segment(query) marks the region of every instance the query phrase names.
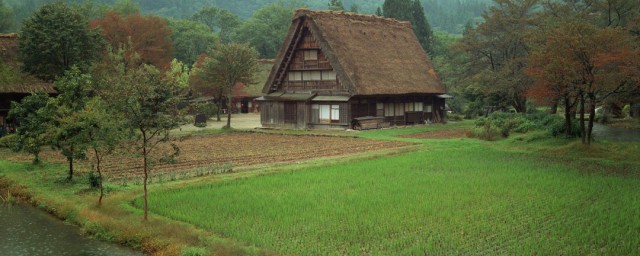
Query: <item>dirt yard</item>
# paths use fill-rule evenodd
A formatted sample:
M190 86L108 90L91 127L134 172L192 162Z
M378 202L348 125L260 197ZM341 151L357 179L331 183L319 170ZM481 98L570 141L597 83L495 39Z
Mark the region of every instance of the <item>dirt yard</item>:
M344 137L297 135L283 135L256 133L230 133L218 135L208 135L183 137L173 142L180 148L180 154L174 159L174 163L167 163L157 162L154 166L154 173L168 173L194 169L200 167L210 167L214 164L221 166L225 164L230 164L234 167L248 166L262 164L303 161L316 158L345 155L401 147L409 144L400 142L382 141ZM106 174L110 178L137 176L141 173L142 161L140 157L132 157L132 153L109 157L103 165ZM47 162L66 163L64 158L58 152L47 149L41 153L42 160ZM25 154L10 154L4 158L16 161L31 161L33 156ZM80 171L89 171L90 163L82 160L77 166ZM165 144L162 148L171 152L171 146Z

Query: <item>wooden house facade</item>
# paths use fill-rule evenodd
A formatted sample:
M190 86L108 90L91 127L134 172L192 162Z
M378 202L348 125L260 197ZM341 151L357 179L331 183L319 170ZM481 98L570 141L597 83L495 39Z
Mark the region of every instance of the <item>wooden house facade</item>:
M447 95L426 54L421 47L409 23L386 18L337 12L302 10L297 10L287 36L263 89L264 96L259 98L261 107L261 122L264 127L311 129L336 128L349 128L361 121L365 123L375 123L374 128L384 126L413 124L429 122L442 122L446 120L444 108Z

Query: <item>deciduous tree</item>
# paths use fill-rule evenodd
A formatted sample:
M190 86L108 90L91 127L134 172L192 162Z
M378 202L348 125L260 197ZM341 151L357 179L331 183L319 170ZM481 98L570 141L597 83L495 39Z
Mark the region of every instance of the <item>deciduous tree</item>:
M239 44L222 45L203 60L202 67L197 67L194 71L194 75L206 83L210 84L214 87L223 89L223 91L227 96L227 128L231 128L231 116L232 88L239 83L249 84L253 82L255 74L258 70L258 66L256 58L258 54L255 50L247 45Z
M235 36L235 31L242 23L241 19L236 15L232 13L227 10L215 7L204 7L199 11L192 16L191 20L203 23L213 32L218 33L220 38L223 43L230 43Z
M64 76L64 72L74 65L78 66L81 70L86 71L93 62L99 59L103 46L103 42L98 31L90 30L88 21L83 14L76 9L70 8L62 2L44 5L24 22L20 35L19 47L24 65L24 70L44 80L52 81L57 77Z
M38 92L24 98L18 103L12 102L10 110L8 114L8 118L15 121L19 124L15 134L9 139L9 143L12 150L17 151L23 151L34 155L33 163L36 164L40 163L39 155L41 148L49 143L46 134L47 128L52 121L54 109L51 105L49 95L43 92Z
M90 128L84 126L83 122L75 122L74 117L79 112L84 110L86 102L89 100L92 88L92 81L90 75L82 73L79 68L73 66L66 74L54 83L59 94L54 98L51 101L54 108L52 120L46 128L46 133L52 146L60 151L66 158L69 165L67 180L72 181L74 173L74 160L79 159L86 159L86 151L88 144L87 138L83 134L84 130Z
M172 29L171 40L175 48L175 58L184 63L189 65L193 65L200 55L213 47L218 39L207 26L199 22L188 20L180 20L168 19L170 28Z
M182 89L175 77L164 73L155 67L147 64L133 65L124 61L125 50L121 49L114 54L109 54L108 60L111 64L112 70L102 69L105 74L99 76L103 79L99 82L109 85L110 89L102 91L109 103L109 107L118 112L130 133L135 135L136 149L142 157L143 167L144 203L144 220L148 220L148 197L147 186L154 154L159 144L168 142L170 138L170 131L185 123L185 118L177 107L181 100L180 93ZM138 60L135 53L129 59Z
M138 14L123 16L114 12L108 12L102 19L98 19L91 22L91 27L96 28L100 28L101 33L108 43L113 51L127 46L129 50L138 54L142 63L150 64L162 69L168 68L170 62L173 58L174 47L170 40L171 30L163 19L157 16L142 16Z
M295 5L286 5L281 2L277 2L263 7L255 12L253 16L244 23L238 28L236 42L246 42L257 50L260 54L259 58L274 58L276 55L287 33L295 7Z
M523 1L511 0L495 0L495 5L483 14L484 22L473 28L468 28L465 32L462 40L456 45L456 49L461 50L469 56L468 70L465 75L468 93L473 94L482 102L481 104L496 106L500 108L512 107L518 112L526 112L526 93L533 81L523 73L527 64L529 49L527 33L537 26L539 0L527 0Z

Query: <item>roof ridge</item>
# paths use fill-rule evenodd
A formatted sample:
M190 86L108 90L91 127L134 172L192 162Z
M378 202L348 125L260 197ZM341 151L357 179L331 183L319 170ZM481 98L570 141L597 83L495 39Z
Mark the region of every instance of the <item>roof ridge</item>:
M411 23L408 21L403 21L392 18L382 16L363 14L342 11L320 10L313 10L306 8L300 8L295 10L294 20L299 18L302 16L311 16L321 14L329 14L339 16L346 16L350 18L360 20L371 21L375 22L384 21L393 23L397 23L399 25L407 25L411 26Z

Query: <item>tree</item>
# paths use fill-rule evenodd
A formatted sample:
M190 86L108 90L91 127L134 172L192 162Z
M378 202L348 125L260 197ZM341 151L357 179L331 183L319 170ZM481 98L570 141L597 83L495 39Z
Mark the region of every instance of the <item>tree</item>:
M537 79L537 89L555 98L563 98L568 113L569 105L579 104L581 139L584 144L590 144L596 106L612 95L637 88L638 84L634 80L640 53L638 47L633 42L633 38L628 32L618 28L599 28L592 24L583 22L570 21L561 23L546 33L546 39L542 45L532 53L531 60L530 74ZM565 115L566 124L570 126L570 115ZM589 114L589 119L585 120L586 114Z
M236 29L240 26L242 22L240 18L236 15L224 9L219 8L215 7L204 7L199 11L192 16L191 20L203 23L213 32L218 33L222 43L230 43L235 36Z
M343 4L341 0L329 0L328 7L329 10L334 11L340 11L344 10L344 8Z
M8 32L13 28L14 24L14 14L12 9L3 2L3 0L0 0L0 33L3 33Z
M99 75L102 88L109 86L110 90L101 90L101 94L106 98L110 108L117 112L121 117L124 125L129 130L129 134L134 134L135 148L142 156L143 168L144 204L144 221L148 220L148 197L147 184L155 150L159 150L158 145L170 140L170 131L185 123L185 118L177 107L181 100L179 93L183 90L173 76L168 76L155 67L147 64L138 65L125 61L127 49L121 49L109 55L107 61L112 65L106 65L112 69L102 69L103 74ZM137 56L134 52L129 60L140 62Z
M432 33L431 28L424 14L424 9L418 0L410 1L412 0L385 0L382 10L385 17L393 18L398 20L411 22L414 31L421 45L426 52L433 55L431 44Z
M184 63L192 66L200 55L213 47L218 38L211 32L207 26L199 22L188 20L180 20L168 19L169 26L172 30L171 39L175 48L175 58Z
M51 100L52 105L55 109L53 112L52 120L46 128L46 133L52 146L60 151L67 159L69 165L67 181L73 180L74 168L73 164L75 159L86 159L86 151L88 142L86 137L82 136L85 129L89 129L81 122L75 122L74 117L78 112L83 111L86 103L89 99L91 91L92 83L90 75L81 73L80 69L74 66L70 70L65 72L65 76L55 82L56 89L59 94Z
M384 16L382 11L380 7L377 7L375 14L376 16L380 16L380 17Z
M260 58L274 58L276 55L287 33L293 13L294 5L285 6L282 2L277 2L263 7L255 12L253 16L244 23L238 28L236 42L246 42L260 52Z
M22 99L20 103L12 102L10 110L8 114L8 118L17 122L19 126L14 136L10 141L10 146L13 151L23 151L34 155L33 163L36 164L40 163L39 155L41 147L48 144L46 132L50 122L52 122L53 110L50 104L50 99L47 93L39 92L26 97Z
M99 59L103 44L99 32L89 29L88 21L83 14L76 9L69 8L64 3L58 2L57 3L44 5L29 18L25 21L21 31L19 46L25 71L47 81L52 81L57 77L62 76L67 69L74 65L78 66L81 70L86 71L93 62Z
M136 3L131 0L117 0L113 6L113 11L121 15L126 16L139 15L140 13L140 5Z
M359 8L357 4L356 5L355 3L351 5L350 8L349 12L353 13L357 13L359 12Z
M454 48L468 55L468 69L465 75L465 81L469 86L465 89L467 94L474 95L479 106L492 106L505 109L512 106L517 112L526 112L526 93L533 81L523 73L527 64L529 49L527 33L537 26L539 12L535 9L540 5L538 0L519 1L515 0L495 0L495 5L482 15L485 21L474 28L468 28L465 32L462 39Z
M204 59L202 67L194 70L194 74L200 79L218 88L222 88L227 95L227 128L231 128L232 88L239 83L248 84L253 82L255 73L259 70L256 58L258 54L255 50L247 45L233 43L228 45L222 45L209 56Z
M104 193L102 166L105 157L113 153L117 146L125 139L124 128L121 120L117 114L110 111L107 105L102 98L97 96L92 98L85 104L84 109L67 118L67 122L75 123L79 126L84 128L79 135L86 141L86 147L90 150L93 155L93 165L98 175L98 182L100 193L97 205L101 206Z
M173 58L174 47L170 39L171 31L164 19L157 16L142 16L138 14L127 16L123 16L114 12L108 12L102 19L98 19L91 22L91 27L96 28L100 28L102 35L112 50L116 50L121 48L127 46L129 50L138 54L143 63L152 65L164 69L169 67L170 62ZM131 58L130 54L127 58Z

